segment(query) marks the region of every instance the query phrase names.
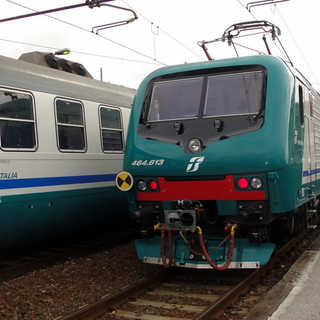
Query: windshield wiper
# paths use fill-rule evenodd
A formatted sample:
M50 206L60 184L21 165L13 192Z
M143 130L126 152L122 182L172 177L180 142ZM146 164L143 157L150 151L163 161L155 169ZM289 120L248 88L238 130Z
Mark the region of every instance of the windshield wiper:
M256 121L264 116L265 111L264 110L260 110L258 114L253 116L253 120Z
M148 96L147 94L143 102L141 112L140 120L139 122L146 126L148 128L150 128L151 127L149 123L147 123L146 118L146 104L148 97L149 99L149 94Z

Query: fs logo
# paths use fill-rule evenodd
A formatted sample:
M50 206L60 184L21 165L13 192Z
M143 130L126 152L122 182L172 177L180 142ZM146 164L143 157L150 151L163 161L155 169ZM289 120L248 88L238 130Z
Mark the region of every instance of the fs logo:
M191 158L187 167L186 172L194 172L198 170L200 165L204 160L205 157L194 157L192 158Z

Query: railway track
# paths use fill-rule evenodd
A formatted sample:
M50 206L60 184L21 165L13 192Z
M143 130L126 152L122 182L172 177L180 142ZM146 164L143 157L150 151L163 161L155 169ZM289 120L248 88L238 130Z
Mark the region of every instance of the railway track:
M203 312L212 304L228 293L235 286L240 283L248 274L248 272L232 273L228 271L222 276L216 272L212 272L199 270L194 271L173 269L169 271L164 271L151 278L144 279L130 286L123 288L117 293L106 296L94 305L87 306L67 316L59 318L62 320L87 319L139 319L160 320L195 319L195 317Z
M1 253L0 266L0 282L6 281L10 279L16 278L25 274L42 268L46 268L58 263L61 263L67 259L78 257L95 252L99 250L108 248L132 241L137 235L133 229L123 229L125 230L113 231L107 231L101 232L95 235L91 234L64 238L35 243L34 245L7 250L3 250Z
M120 289L119 292L103 297L94 304L86 306L70 314L56 319L63 320L85 320L89 319L102 320L106 319L125 320L131 319L152 320L197 320L216 319L222 315L228 307L237 301L265 276L268 271L280 264L283 258L298 247L306 236L306 231L290 241L272 258L268 264L254 271L250 270L229 270L222 273L212 270L197 270L175 269L164 271L151 278L141 280L134 284Z

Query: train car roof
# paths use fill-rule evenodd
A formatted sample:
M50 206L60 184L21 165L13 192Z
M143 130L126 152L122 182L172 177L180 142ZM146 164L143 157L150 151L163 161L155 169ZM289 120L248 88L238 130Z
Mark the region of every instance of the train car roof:
M38 91L52 94L64 97L94 101L105 104L115 105L130 108L136 91L126 87L100 81L93 79L38 65L31 63L10 58L4 56L0 56L0 85L6 87L10 87L34 91Z

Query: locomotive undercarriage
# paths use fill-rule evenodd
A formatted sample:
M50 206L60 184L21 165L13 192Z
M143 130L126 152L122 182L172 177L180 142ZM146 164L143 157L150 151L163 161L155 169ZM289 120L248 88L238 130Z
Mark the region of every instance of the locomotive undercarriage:
M216 201L203 201L179 200L164 202L138 202L138 208L132 215L140 225L141 239L136 242L137 253L144 262L162 264L166 267L175 266L194 268L214 268L218 270L224 270L228 268L258 268L267 262L279 243L287 240L302 230L314 227L313 223L319 212L319 199L315 198L291 212L272 215L269 210L268 201L259 200L249 201L237 201L235 215L219 215Z
M187 199L167 202L138 202L138 210L131 214L141 226L141 238L137 244L138 254L140 246L144 262L161 263L165 266L175 265L200 268L213 267L219 270L223 270L227 268L259 268L261 261L268 260L274 249L274 244L268 242L270 238L270 228L273 218L269 213L267 201L238 201L235 215L219 215L216 201L195 201ZM255 259L257 252L262 253L263 257ZM151 250L149 256L146 252L147 247ZM266 254L260 247L265 247Z
M218 215L216 201L175 200L169 202L169 206L165 208L161 202L140 202L138 205L138 210L132 213L132 218L137 220L141 227L142 235L146 237L152 237L155 230L151 231L155 225L159 226L156 230L169 230L173 231L194 232L197 226L201 227L206 235L211 236L221 236L225 226L230 225L237 225L237 235L243 237L247 237L253 242L261 243L267 240L269 234L268 227L274 218L269 214L267 201L237 201L237 211L235 215Z
M273 235L273 241L278 242L276 235L281 235L282 239L285 234L287 237L291 237L306 229L312 229L316 227L315 222L320 212L320 205L319 197L312 199L294 210L290 212L287 212L281 215L271 224L271 228Z

